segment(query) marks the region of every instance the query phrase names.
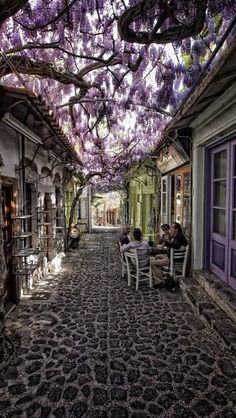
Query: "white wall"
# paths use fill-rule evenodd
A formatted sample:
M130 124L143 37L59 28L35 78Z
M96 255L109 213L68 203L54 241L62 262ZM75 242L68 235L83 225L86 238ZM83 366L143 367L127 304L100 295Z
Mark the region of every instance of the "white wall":
M15 166L19 165L19 157L20 153L19 146L19 135L14 131L3 123L0 123L0 153L1 153L4 165L2 169L2 175L7 177L16 178Z
M193 147L192 182L192 243L193 265L193 269L202 269L203 267L204 238L204 199L205 195L204 190L205 176L204 172L205 168L205 151L203 147L197 147L194 143Z
M2 175L8 177L15 178L19 178L18 171L16 171L16 167L18 167L21 159L21 152L20 145L21 135L14 130L3 123L0 123L0 153L1 153L4 165L2 169ZM47 167L51 171L53 160L49 161L48 156L48 152L41 147L40 147L34 159L33 164L36 165L38 174L41 174L42 167ZM33 159L35 152L37 148L37 144L33 143L26 138L25 141L25 157L29 159L29 160ZM58 165L52 172L50 176L40 183L45 183L53 185L53 181L57 172L62 179L62 165Z

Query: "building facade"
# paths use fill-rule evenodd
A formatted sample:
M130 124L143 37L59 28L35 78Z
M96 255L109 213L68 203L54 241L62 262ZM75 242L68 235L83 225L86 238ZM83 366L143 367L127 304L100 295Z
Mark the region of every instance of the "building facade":
M119 227L122 222L122 209L121 204L123 201L123 197L124 193L119 191L115 192L101 193L94 193L92 197L92 223L94 227L98 226Z
M204 277L204 272L210 271L214 275L232 288L236 290L236 37L234 37L214 66L202 80L182 106L165 131L161 146L163 147L170 137L177 137L185 129L190 129L190 133L185 141L191 143L192 151L190 158L192 169L191 192L191 233L190 240L192 256L192 267L194 275ZM162 207L166 198L162 195ZM183 183L183 196L185 196L184 185Z
M193 225L194 231L194 265L196 269L203 267L210 270L230 286L236 289L236 138L236 83L227 90L204 112L192 123L194 130L193 151L193 189L195 193L193 201L193 218L198 221Z
M189 238L191 235L191 178L192 174L191 153L190 141L185 138L189 138L187 134L183 132L180 132L173 142L169 138L168 143L165 143L163 147L160 147L156 161L156 165L161 174L161 206L160 225L165 223L170 225L174 222L180 223L186 236Z
M65 223L65 177L72 167L79 166L80 162L69 141L64 135L56 121L45 105L42 99L25 89L19 89L0 86L0 106L1 118L0 122L1 200L0 226L1 232L0 252L5 265L0 281L0 302L6 312L12 304L18 303L22 295L30 293L34 283L47 273L49 268L52 268L55 259L64 249Z
M127 185L127 189L129 213L129 223L134 228L140 228L143 234L152 241L155 240L156 233L158 226L160 215L160 175L152 159L150 161L131 168L129 173Z

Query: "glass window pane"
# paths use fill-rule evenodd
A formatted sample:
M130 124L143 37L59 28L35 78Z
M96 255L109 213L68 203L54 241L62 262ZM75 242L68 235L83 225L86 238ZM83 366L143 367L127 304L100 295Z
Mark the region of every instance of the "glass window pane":
M233 149L233 157L234 155L233 162L233 172L234 174L232 175L236 176L236 146L234 146Z
M163 207L162 205L163 215L166 215L166 205L167 207L166 203L167 197L166 193L163 193L162 197L162 201Z
M176 222L182 223L182 207L181 196L182 195L178 194L176 196L176 204L175 208L176 216Z
M233 211L232 216L233 217L232 222L232 239L235 240L236 240L236 211Z
M166 180L162 180L162 191L165 192L166 192L166 182L167 184Z
M171 223L175 222L175 177L173 174L171 177Z
M214 179L222 178L226 178L226 150L224 150L214 155Z
M233 198L232 200L233 204L233 208L236 209L236 179L234 179L233 182Z
M217 233L223 236L225 236L225 232L226 226L225 221L226 223L226 218L225 214L226 214L225 210L221 209L213 209L213 232Z
M185 195L184 197L183 212L183 225L185 236L186 234L188 238L190 234L190 199L189 197Z
M215 181L214 184L214 206L222 207L225 208L226 206L226 181L224 180L222 181Z
M184 176L184 194L186 194L190 193L190 173L185 173Z
M181 176L179 175L180 176L176 176L176 192L180 192L181 188Z

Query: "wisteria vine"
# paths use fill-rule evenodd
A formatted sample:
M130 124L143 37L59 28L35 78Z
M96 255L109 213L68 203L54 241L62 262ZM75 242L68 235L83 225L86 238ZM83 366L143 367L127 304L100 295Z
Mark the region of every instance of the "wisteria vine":
M164 128L192 87L235 14L236 10L236 0L205 0L200 2L195 0L30 0L2 0L0 8L1 54L0 61L0 71L2 82L15 85L24 85L43 97L59 119L66 133L84 161L85 173L94 172L102 173L98 183L113 189L122 187L124 176L130 164L145 158L156 145Z

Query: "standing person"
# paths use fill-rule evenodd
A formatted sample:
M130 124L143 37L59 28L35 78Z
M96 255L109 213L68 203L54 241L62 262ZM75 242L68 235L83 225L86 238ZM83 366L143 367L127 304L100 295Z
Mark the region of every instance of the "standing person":
M127 225L125 225L122 230L122 232L119 238L119 242L120 242L122 246L125 245L129 244L131 240L130 239L129 235L130 231L130 227Z
M142 268L148 266L150 263L150 258L151 248L148 243L148 242L142 239L142 233L140 229L139 228L135 228L133 232L134 240L121 248L121 252L124 253L125 251L129 251L133 249L137 249L138 251L139 266Z
M180 249L180 247L189 245L188 244L188 242L182 231L182 228L180 224L176 222L174 222L171 227L170 230L171 241L169 240L164 241L164 245L168 248ZM158 255L154 257L151 257L151 263L154 274L157 278L163 278L161 268L169 265L170 251L169 250L167 254L159 255Z
M80 227L79 229L78 224L71 226L70 231L70 237L69 248L73 249L77 249L79 241L80 241Z

